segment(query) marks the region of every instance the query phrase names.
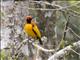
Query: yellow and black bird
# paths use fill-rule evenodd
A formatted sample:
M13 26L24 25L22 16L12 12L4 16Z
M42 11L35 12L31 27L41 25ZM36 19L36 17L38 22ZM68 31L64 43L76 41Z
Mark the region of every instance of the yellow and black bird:
M26 23L24 25L24 30L26 34L27 32L28 36L31 36L33 38L37 38L42 46L42 44L43 44L41 40L41 34L38 28L38 27L34 21L33 22L32 16L26 16L25 19L26 19Z

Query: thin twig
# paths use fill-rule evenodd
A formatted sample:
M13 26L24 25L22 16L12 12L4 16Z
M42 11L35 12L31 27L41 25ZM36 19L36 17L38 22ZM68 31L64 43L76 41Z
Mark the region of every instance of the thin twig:
M58 7L60 8L54 9L48 9L44 8L46 9L42 8L32 8L28 7L27 9L34 10L52 10L50 11L54 10L52 11L57 10L61 10L69 8L76 5L80 3L80 1L76 3L69 6L62 7L62 6L56 4L50 3L46 1L29 1L29 3L41 3L39 4L43 3L47 5L49 5Z
M56 50L52 49L46 49L37 44L36 44L31 41L28 42L33 44L32 45L36 47L38 49L45 52L54 52ZM24 39L22 43L21 41L21 43L16 50L17 52L16 51L15 56L17 56L21 47L25 44L24 43L26 44L28 40L26 38L25 41Z
M38 3L42 4L43 3L47 5L55 6L63 8L62 7L62 6L56 4L50 3L46 1L28 1L31 3ZM64 7L66 8L67 7L68 8L74 6L75 6L80 3L80 1L78 1L78 2L73 4L69 6ZM53 0L53 2L54 2L54 1Z
M52 49L46 49L44 48L39 45L32 43L36 48L45 52L54 52L56 50Z
M80 54L71 48L71 50L75 53L80 56Z
M80 39L80 36L73 31L70 27L68 27L71 32Z
M80 13L71 9L68 9L69 11L74 13L76 15L80 17Z
M57 49L64 48L65 44L64 46L64 42L66 35L66 31L68 30L69 20L69 16L66 16L67 13L63 11L62 12L66 20L66 23L65 24L63 33L62 38L59 44Z
M50 11L60 10L62 10L58 8L54 9L50 9L40 8L29 8L29 7L26 9L33 10L44 10L42 11L46 10L45 11L51 10Z
M63 56L68 52L72 50L72 47L74 46L75 47L79 47L80 45L80 41L74 43L73 42L73 46L72 45L70 45L60 50L48 58L48 60L57 60L61 57L65 57Z

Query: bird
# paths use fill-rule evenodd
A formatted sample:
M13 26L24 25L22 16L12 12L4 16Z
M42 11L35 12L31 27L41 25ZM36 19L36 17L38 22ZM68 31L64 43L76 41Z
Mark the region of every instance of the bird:
M29 35L27 36L29 36L35 39L35 38L38 39L40 44L43 45L43 43L41 39L41 34L39 29L37 25L33 20L32 16L27 16L25 17L26 23L24 24L24 28L23 28L25 33Z

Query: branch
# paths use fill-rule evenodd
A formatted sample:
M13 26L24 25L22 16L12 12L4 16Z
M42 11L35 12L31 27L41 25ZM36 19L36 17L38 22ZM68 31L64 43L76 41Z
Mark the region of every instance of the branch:
M71 32L77 37L80 39L80 36L73 31L70 27L68 27Z
M67 9L71 12L75 14L72 15L77 16L79 16L80 18L80 13L74 10L70 9Z
M63 32L62 38L58 46L58 49L66 47L65 46L64 42L65 40L66 34L68 29L69 21L69 17L68 12L66 12L62 11L63 14L65 19L66 19L66 20ZM66 14L67 14L67 15L66 16Z
M49 5L54 6L61 8L63 8L63 7L54 3L56 1L54 1L51 3L50 3L46 1L28 1L31 3L36 3ZM80 3L80 1L78 2L73 4L69 6L64 7L64 8L68 8L74 6L75 6Z
M44 4L54 6L61 8L63 7L54 3L50 3L46 1L31 1L31 3L35 3Z
M42 11L46 10L46 11L50 10L51 11L60 10L62 10L58 8L54 9L50 9L40 8L29 8L29 7L26 9L33 10L44 10Z
M29 44L30 43L34 46L39 50L46 52L54 52L56 50L52 49L46 49L37 44L33 43L31 40L25 39L25 41L24 39L18 47L17 47L15 55L16 57L20 51L19 51L23 45L27 45L26 44L29 40Z
M73 42L73 46L71 46L71 45L68 46L61 50L57 52L53 55L48 58L48 60L57 60L61 57L62 57L68 52L72 50L72 48L74 45L74 47L79 47L80 49L80 41L74 43ZM79 53L79 55L80 55L80 54Z
M32 43L36 48L42 51L47 52L54 52L56 50L52 49L46 49L37 44Z
M55 6L59 8L54 9L50 9L38 8L29 8L29 7L26 9L35 10L49 10L53 11L56 10L60 10L67 9L76 5L80 3L80 1L76 3L69 6L67 6L63 7L59 5L52 2L53 3L50 3L46 1L29 1L29 3L35 3L42 4L51 5L53 8Z
M79 53L72 49L71 49L73 52L80 56L80 54Z

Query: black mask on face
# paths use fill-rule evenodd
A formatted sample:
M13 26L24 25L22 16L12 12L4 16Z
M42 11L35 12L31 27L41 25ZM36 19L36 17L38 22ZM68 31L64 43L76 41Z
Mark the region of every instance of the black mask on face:
M33 19L29 18L25 20L28 22L26 23L31 23L31 20Z

